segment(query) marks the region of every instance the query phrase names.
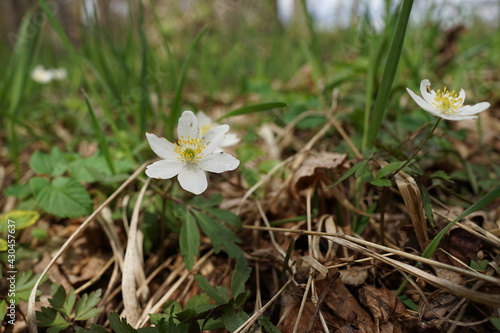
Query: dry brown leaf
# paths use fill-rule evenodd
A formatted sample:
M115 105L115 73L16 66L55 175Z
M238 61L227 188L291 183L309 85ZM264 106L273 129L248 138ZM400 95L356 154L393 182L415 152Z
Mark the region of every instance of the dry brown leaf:
M422 250L426 248L429 242L426 221L420 189L413 178L404 172L400 171L395 177L396 184L406 205L410 218L414 227L418 242Z
M305 190L315 186L318 182L328 179L325 173L325 170L332 170L338 168L345 160L347 154L341 154L325 152L306 152L307 155L299 167L293 173L291 184L291 190L294 196L300 196Z
M355 286L359 286L363 284L368 276L368 272L367 268L361 267L363 268L351 268L344 270L339 271L341 275L340 276L342 282L347 285Z
M399 320L406 318L408 314L406 309L393 292L383 287L379 289L371 286L364 286L360 292L360 299L369 310L374 318L377 329L381 332L403 332Z

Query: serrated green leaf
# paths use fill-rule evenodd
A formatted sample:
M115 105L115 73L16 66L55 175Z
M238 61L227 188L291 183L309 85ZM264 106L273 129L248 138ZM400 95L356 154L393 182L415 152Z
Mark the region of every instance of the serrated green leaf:
M241 227L241 220L239 216L227 210L218 208L206 208L205 211L216 218L227 224L231 225L236 228L240 229Z
M192 269L194 262L194 258L198 255L199 251L200 243L200 234L198 226L193 216L188 210L185 215L185 218L181 226L179 243L180 241L180 247L181 253L184 257L184 262L187 269L190 270Z
M101 293L102 293L101 289L97 289L99 290L94 291L89 294L83 294L80 300L77 302L75 312L75 320L86 320L91 318L95 316L100 313L101 309L95 307L100 300Z
M246 282L249 278L252 270L244 258L240 258L236 263L235 267L233 271L231 282L231 291L233 296L242 294L245 287Z
M65 328L69 327L70 323L63 317L61 313L52 308L42 307L40 311L36 311L36 318L38 322L38 326L45 327L50 327L46 332L59 332Z
M210 216L207 215L193 209L193 212L199 225L202 229L205 234L211 239L215 252L217 253L220 251L222 243L226 240L229 240L235 242L240 242L239 238L234 234L234 232L224 225Z
M92 201L84 186L83 186L74 179L64 177L56 178L50 183L47 179L34 177L30 180L30 184L35 194L35 198L40 207L45 211L51 214L61 217L76 217L90 214L92 210Z
M30 166L37 174L41 175L45 175L58 176L64 173L67 169L68 164L69 160L73 157L73 154L66 154L61 151L56 147L53 147L49 154L37 151L33 154L30 160Z
M138 331L133 328L127 323L125 318L121 319L117 313L113 312L112 311L109 315L109 321L115 333L138 333Z
M228 297L227 292L224 286L214 287L202 276L198 274L194 276L195 281L198 282L199 287L209 296L219 304L223 304L228 302Z
M29 300L29 296L36 282L40 275L41 274L35 274L30 270L24 271L19 274L16 279L16 293L14 299L16 300L16 304L18 303L19 299L27 302ZM41 280L40 284L44 282L48 277L46 274ZM42 292L37 290L37 296Z
M234 310L232 309L226 309L222 317L226 330L227 329L231 332L235 331L238 327L239 328L249 317L250 316L243 311L234 312Z
M36 211L32 211L14 210L0 215L0 232L4 232L7 231L9 220L13 221L15 223L11 224L15 226L15 230L21 230L30 226L36 223L41 215Z
M208 199L201 196L196 196L192 198L189 202L189 205L193 206L199 209L205 209L210 207L217 206L221 203L223 198L221 194L215 194L211 196Z
M22 184L20 185L12 185L7 187L4 191L4 195L8 196L12 196L17 198L20 199L24 199L30 195L31 193L31 189L29 185L30 184Z
M252 105L248 105L237 109L235 109L218 118L215 122L220 122L220 120L231 117L245 114L269 110L281 108L285 108L288 106L286 103L280 102L272 102L268 103L264 103Z
M65 289L60 284L57 289L53 294L51 299L49 299L49 303L51 304L54 309L60 312L68 318L71 316L71 313L75 304L76 298L75 294L72 288L67 296Z
M259 318L259 322L262 327L263 329L264 327L265 332L270 333L281 333L281 331L273 324L271 322L268 317L265 317L263 316Z
M375 179L370 181L371 184L377 186L385 186L387 187L392 185L392 182L390 180L386 179Z

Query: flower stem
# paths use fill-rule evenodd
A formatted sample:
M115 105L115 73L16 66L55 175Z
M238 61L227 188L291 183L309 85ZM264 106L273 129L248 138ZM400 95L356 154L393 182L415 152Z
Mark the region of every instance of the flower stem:
M411 156L407 159L405 163L387 177L389 179L390 179L395 175L406 167L413 159L423 147L425 144L430 138L442 119L438 117L437 120L424 139L420 144L414 151Z

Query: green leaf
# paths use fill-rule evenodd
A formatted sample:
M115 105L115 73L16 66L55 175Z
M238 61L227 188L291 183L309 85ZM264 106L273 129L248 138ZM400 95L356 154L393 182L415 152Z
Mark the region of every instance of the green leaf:
M224 286L213 287L203 276L197 274L197 275L194 276L195 281L198 282L199 287L209 296L219 304L223 304L227 303L229 299L228 300L227 292Z
M223 222L239 229L241 228L241 220L239 216L227 210L218 208L206 208L205 211Z
M56 178L50 184L48 179L35 177L30 180L30 185L35 194L35 198L39 206L45 211L51 214L61 217L76 217L90 214L92 211L92 201L85 188L74 179L62 177Z
M288 106L286 103L280 102L272 102L268 103L265 103L246 106L236 109L233 110L218 118L215 122L220 122L220 120L231 117L245 114L257 112L270 110L280 108L285 108Z
M422 257L428 258L434 253L438 246L441 240L451 227L458 221L462 219L468 215L476 211L481 209L488 204L500 196L500 187L497 187L482 197L475 203L472 205L455 219L451 222L439 232L436 236L429 244L423 252Z
M336 186L353 174L357 172L360 169L365 168L369 161L368 160L364 160L358 163L353 166L336 181L333 185L332 185L328 187L332 187Z
M227 308L222 317L226 330L227 329L231 332L235 331L238 328L249 318L249 315L242 311L235 312L233 309Z
M91 327L87 329L84 329L80 327L75 327L75 332L78 333L109 333L109 331L105 328L102 326L95 324L91 324Z
M394 162L390 163L382 168L378 171L375 177L375 179L381 179L389 175L398 169L407 162L405 161L400 161L398 162Z
M125 318L120 318L118 314L116 312L112 312L109 314L109 318L108 318L112 328L113 328L114 332L119 333L137 333L138 331L133 328L127 323Z
M57 147L53 147L50 154L44 153L40 151L36 151L32 156L30 160L30 166L34 172L40 175L46 175L57 176L63 174L67 169L67 164L68 162L66 158L65 153L61 152Z
M392 182L390 180L386 179L375 179L369 182L372 183L370 184L377 186L383 186L388 187L392 185Z
M192 210L200 226L205 234L211 239L214 249L217 253L220 251L223 241L228 240L236 242L240 241L238 237L231 230L221 223L213 218L196 210Z
M29 211L15 210L0 215L0 232L6 232L9 224L15 227L14 230L21 230L30 226L36 223L41 215L35 211Z
M273 324L271 322L268 317L265 317L263 316L259 318L259 322L262 328L264 328L265 332L270 333L281 333L279 329Z
M19 299L27 302L29 300L29 296L36 282L40 275L41 274L35 274L30 270L26 271L22 271L17 277L16 282L16 293L14 299L16 300L16 304L18 303ZM44 282L48 277L46 274L41 281L40 284ZM37 290L37 296L42 292Z
M389 50L379 90L377 94L374 107L369 124L367 136L364 140L369 147L376 141L387 106L389 98L401 55L408 23L413 3L413 0L403 0L402 7L399 14L395 30Z
M222 195L218 194L214 194L208 198L205 198L201 196L196 196L192 198L189 202L189 205L191 205L197 208L201 209L205 209L210 207L217 206L221 203L223 198Z
M200 233L199 228L193 216L188 210L185 215L185 218L181 226L179 243L180 241L180 247L181 253L184 257L184 262L187 269L190 270L192 269L194 262L194 258L198 255L199 251L200 243Z
M432 204L429 193L425 187L426 186L421 186L422 198L423 203L424 207L424 211L428 220L430 224L434 229L435 225L433 217Z
M232 295L239 295L244 292L246 282L249 278L252 270L244 258L236 261L235 267L233 271L231 283L231 291Z
M4 195L8 196L12 196L17 198L20 199L24 199L30 195L31 193L31 189L29 185L30 184L23 184L21 185L14 185L7 187L4 191Z
M2 251L6 251L8 248L8 244L6 240L2 238L0 238L0 252Z
M500 331L500 318L494 317L490 317L489 319L492 324L493 324L496 329Z
M75 304L76 298L75 294L72 288L67 296L65 289L60 284L53 294L51 299L49 299L49 302L54 309L60 312L68 318L71 316L71 313Z
M101 312L101 308L94 308L100 300L101 293L102 293L101 289L97 289L99 290L94 291L89 294L83 294L81 299L77 302L75 310L75 320L86 320L92 318L97 315Z
M438 170L430 175L430 178L435 178L440 179L446 181L453 182L453 178L445 172L441 170Z
M53 333L59 332L64 329L70 326L70 325L61 313L52 308L42 307L41 310L43 311L36 311L36 318L38 321L38 326L45 327L51 327L46 331Z
M0 322L4 322L3 321L5 318L7 311L7 301L5 299L1 299L0 302Z

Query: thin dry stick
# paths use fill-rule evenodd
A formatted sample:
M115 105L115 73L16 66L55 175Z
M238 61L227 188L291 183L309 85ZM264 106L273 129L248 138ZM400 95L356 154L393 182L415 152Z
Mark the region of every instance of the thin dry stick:
M286 253L279 245L276 241L274 235L270 230L269 234L272 244L281 255L284 259L286 257ZM263 209L259 201L256 201L256 205L258 209L263 221L266 226L271 227L271 226Z
M313 268L310 268L309 273L309 275L307 283L302 300L299 309L297 316L297 318L292 333L296 333L298 329L298 327L300 323L300 319L302 318L302 314L304 310L305 305L307 301L307 297L310 289L313 278Z
M142 202L145 192L149 184L150 178L148 179L141 189L133 210L129 231L123 267L122 282L122 292L125 315L127 320L130 325L137 328L136 325L139 319L140 309L139 303L136 294L136 281L137 271L143 267L138 263L137 252L137 231L139 220L139 215Z
M115 262L115 258L111 257L96 275L92 277L92 279L88 281L77 289L75 290L75 294L78 294L87 288L100 279L100 278L109 267Z
M313 326L315 319L319 312L321 318L322 316L320 311L320 307L324 300L333 283L337 280L341 273L337 272L333 275L333 276L328 279L327 287L323 289L316 303L315 302L316 309L313 315L310 320L309 324L307 328L306 333L310 332ZM324 319L322 318L323 320L322 319L323 328L325 329L324 323ZM325 333L329 331L327 327L325 331Z
M457 267L422 257L401 251L350 236L341 234L332 234L321 232L310 232L303 230L297 230L293 229L270 227L272 228L258 226L244 225L243 228L248 229L269 230L294 233L302 235L310 235L308 234L324 237L328 240L337 241L334 239L343 239L353 243L377 249L412 260L425 264L446 269L474 278L496 284L500 284L500 279L478 273L474 271L470 271ZM381 254L377 255L383 257Z
M156 313L171 296L188 277L192 273L200 269L200 268L212 254L213 256L214 250L212 249L196 262L191 272L185 270L184 274L179 278L177 280L171 287L157 303L153 306L147 306L144 310L140 319L138 323L138 327L142 327L149 319L149 313Z
M268 303L262 307L259 311L255 313L243 323L240 327L236 329L233 333L244 333L248 331L259 317L263 315L263 314L267 309L285 290L292 281L293 280L288 280L283 286L271 299Z
M76 239L88 226L90 223L101 211L105 207L112 201L136 178L142 173L144 169L150 162L150 160L141 165L118 189L94 211L66 241L54 256L35 283L29 297L27 315L27 323L30 333L38 333L36 322L35 304L36 300L36 292L43 277L54 264L57 260Z

